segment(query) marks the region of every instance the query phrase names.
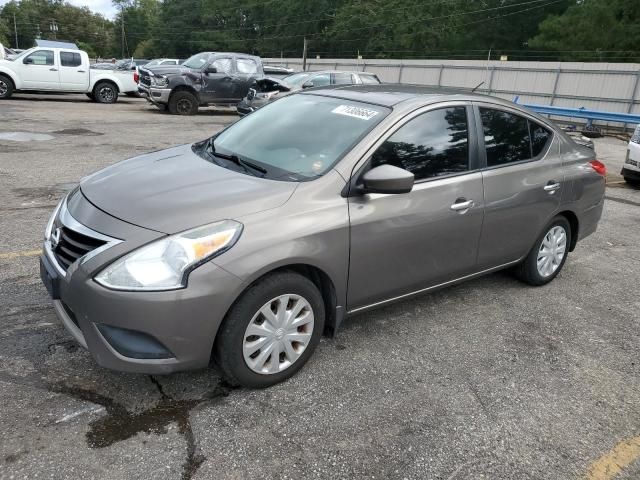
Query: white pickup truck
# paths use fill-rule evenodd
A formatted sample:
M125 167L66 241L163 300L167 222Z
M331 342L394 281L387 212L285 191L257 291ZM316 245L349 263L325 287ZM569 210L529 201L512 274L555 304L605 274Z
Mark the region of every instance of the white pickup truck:
M100 103L116 103L119 93L136 93L138 88L137 81L134 71L106 70L91 70L88 56L86 52L72 49L36 47L25 51L13 60L0 60L0 99L9 99L14 92L49 92L84 93L93 100Z

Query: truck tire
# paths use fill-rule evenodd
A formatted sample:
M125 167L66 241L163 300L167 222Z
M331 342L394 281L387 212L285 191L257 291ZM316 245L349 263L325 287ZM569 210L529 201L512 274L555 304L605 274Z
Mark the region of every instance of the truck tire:
M91 100L95 102L96 101L93 92L89 92L91 93L86 93L86 96Z
M0 99L8 99L12 96L14 88L13 83L9 78L3 75L0 75Z
M198 111L198 99L192 94L185 91L180 91L171 95L168 107L171 114L184 115L196 115Z
M93 90L93 95L98 103L112 104L116 102L118 97L118 89L116 85L112 83L107 81L97 83Z

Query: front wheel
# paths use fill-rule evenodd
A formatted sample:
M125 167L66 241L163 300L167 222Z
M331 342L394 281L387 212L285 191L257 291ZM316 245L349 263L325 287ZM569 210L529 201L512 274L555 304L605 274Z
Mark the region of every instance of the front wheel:
M571 243L571 228L567 219L561 215L553 219L536 242L526 258L516 269L517 276L524 282L534 286L540 286L549 283L558 275L565 263Z
M198 99L192 94L185 91L180 91L171 95L168 106L170 113L180 115L195 115L198 111Z
M117 87L113 84L109 82L99 82L94 88L93 93L95 100L99 103L111 104L116 102L118 98L118 91Z
M4 75L0 75L0 99L8 99L12 96L13 92L13 84L11 80Z
M318 344L324 327L325 317L324 301L316 285L306 277L292 272L271 274L249 288L231 309L219 331L214 348L214 359L227 379L232 383L254 388L264 388L280 382L292 376L307 362Z

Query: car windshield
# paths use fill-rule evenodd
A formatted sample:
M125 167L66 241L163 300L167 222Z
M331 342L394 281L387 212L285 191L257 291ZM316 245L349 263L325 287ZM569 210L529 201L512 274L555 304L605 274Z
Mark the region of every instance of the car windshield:
M344 99L308 94L298 94L286 97L267 105L242 119L222 132L208 143L208 153L214 157L219 156L236 162L214 162L237 170L238 164L250 162L262 169L266 178L293 181L301 181L313 179L327 172L346 153L389 113L390 109L381 106ZM246 168L240 169L255 175L255 167L251 172Z
M207 62L209 58L209 53L201 53L192 56L183 63L184 67L195 69L201 69Z
M290 85L299 86L310 77L311 73L297 73L295 74L289 75L283 78L282 81L283 81Z

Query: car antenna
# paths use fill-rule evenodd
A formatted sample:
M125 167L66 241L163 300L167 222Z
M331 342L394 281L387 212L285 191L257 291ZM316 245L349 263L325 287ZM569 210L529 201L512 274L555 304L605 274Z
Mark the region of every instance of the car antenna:
M477 85L477 86L472 89L471 93L473 93L486 82L482 81L482 82Z

